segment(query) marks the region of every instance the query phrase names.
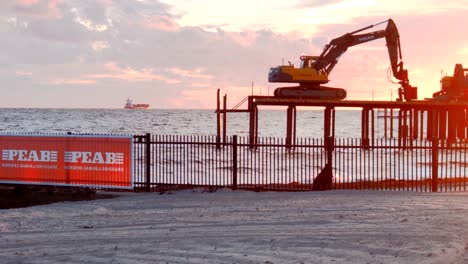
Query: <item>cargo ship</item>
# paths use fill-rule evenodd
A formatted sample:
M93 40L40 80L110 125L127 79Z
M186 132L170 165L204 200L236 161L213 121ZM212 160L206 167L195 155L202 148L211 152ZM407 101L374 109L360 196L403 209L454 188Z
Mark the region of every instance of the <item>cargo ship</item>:
M133 100L127 99L126 103L124 107L126 109L145 109L149 108L149 104L135 104L131 101Z

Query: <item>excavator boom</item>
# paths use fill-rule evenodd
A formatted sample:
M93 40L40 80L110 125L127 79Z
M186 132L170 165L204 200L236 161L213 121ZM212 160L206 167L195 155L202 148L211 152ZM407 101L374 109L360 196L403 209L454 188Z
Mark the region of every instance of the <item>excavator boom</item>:
M287 66L280 66L269 69L269 82L298 83L301 86L276 88L275 93L276 96L295 96L312 98L317 99L332 99L341 100L346 97L346 90L339 88L335 88L320 86L330 81L328 77L331 72L338 62L339 58L346 52L348 48L385 37L392 71L394 77L399 80L401 87L399 90L399 100L410 100L417 99L417 88L410 85L407 71L403 66L399 34L396 26L393 20L389 19L380 23L368 26L343 35L330 41L319 56L301 56L301 65L298 69L291 65ZM359 33L384 23L388 23L385 29L366 33ZM311 88L317 90L316 92L310 92ZM335 95L333 95L332 89L336 89ZM320 96L320 91L323 91L324 96Z

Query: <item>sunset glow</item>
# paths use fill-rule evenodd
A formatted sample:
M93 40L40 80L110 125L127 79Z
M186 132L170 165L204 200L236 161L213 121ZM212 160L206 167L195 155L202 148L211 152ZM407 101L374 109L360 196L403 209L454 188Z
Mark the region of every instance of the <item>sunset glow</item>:
M283 84L267 83L268 68L290 61L298 66L301 54L318 55L330 40L345 33L392 18L397 24L401 39L404 65L408 69L410 83L418 87L419 99L424 99L440 89L440 77L453 74L455 63L468 64L468 36L461 33L460 25L465 24L468 7L465 0L456 0L443 3L435 0L395 1L374 0L286 1L247 0L231 1L200 0L196 1L173 0L135 1L106 0L92 1L49 0L17 0L0 2L0 31L5 37L0 46L0 77L3 83L2 90L1 107L44 107L57 106L52 100L61 99L59 107L118 108L129 95L134 95L135 100L151 104L151 108L214 108L217 88L229 95L228 105L232 106L251 93L251 83L255 84L254 93L265 95ZM330 76L331 82L326 85L347 89L349 99L395 99L397 86L386 80L389 62L384 40L376 40L350 49L342 56ZM41 97L40 94L56 94L52 97ZM32 95L25 99L24 94Z

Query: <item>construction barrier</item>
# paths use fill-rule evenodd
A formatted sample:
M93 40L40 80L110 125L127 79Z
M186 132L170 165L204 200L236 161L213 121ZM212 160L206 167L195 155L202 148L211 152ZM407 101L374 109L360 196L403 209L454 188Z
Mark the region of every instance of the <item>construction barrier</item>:
M2 155L0 162L0 183L42 185L74 186L100 188L133 189L133 136L57 135L6 134L8 135L0 135L0 150Z

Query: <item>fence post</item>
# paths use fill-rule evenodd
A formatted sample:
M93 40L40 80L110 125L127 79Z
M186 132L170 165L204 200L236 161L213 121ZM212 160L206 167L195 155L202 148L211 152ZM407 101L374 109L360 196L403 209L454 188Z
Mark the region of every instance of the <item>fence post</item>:
M432 192L437 192L438 190L438 158L439 142L438 138L434 137L432 139Z
M151 135L150 133L146 133L145 138L145 166L146 186L146 191L149 192L151 191Z
M232 180L232 189L235 190L237 189L237 178L238 164L237 155L238 149L237 151L238 143L238 139L237 135L234 135L232 139L232 173L233 171Z

